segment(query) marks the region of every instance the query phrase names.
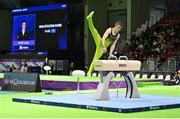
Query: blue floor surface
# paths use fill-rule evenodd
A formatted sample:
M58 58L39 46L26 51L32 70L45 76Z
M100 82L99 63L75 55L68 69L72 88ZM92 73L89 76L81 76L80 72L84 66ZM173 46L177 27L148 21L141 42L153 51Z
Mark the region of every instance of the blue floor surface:
M105 111L118 112L125 112L123 113L131 112L135 112L146 111L162 109L175 108L179 108L180 106L180 97L167 96L149 95L141 95L141 98L128 99L123 97L125 95L121 93L119 93L119 97L117 99L116 93L112 92L110 94L110 100L104 101L97 101L94 99L95 95L96 94L80 94L76 93L74 94L60 95L56 95L42 96L22 98L13 98L13 101L18 102L32 103L37 104L41 104L57 106L69 107L86 109L101 110Z

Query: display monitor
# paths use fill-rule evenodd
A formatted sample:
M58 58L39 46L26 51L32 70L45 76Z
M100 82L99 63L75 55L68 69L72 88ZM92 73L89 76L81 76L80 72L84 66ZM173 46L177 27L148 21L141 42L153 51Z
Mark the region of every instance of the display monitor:
M22 51L33 50L39 51L60 50L66 50L68 47L67 34L68 28L67 30L68 16L68 5L66 4L56 4L54 5L40 6L25 8L16 9L12 10L13 16L13 23L12 44L12 51Z

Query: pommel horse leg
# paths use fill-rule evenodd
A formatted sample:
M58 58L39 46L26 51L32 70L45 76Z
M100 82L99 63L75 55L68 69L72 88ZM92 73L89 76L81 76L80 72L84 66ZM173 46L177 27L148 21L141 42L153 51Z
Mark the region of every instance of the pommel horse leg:
M109 89L108 91L110 81L113 77L113 72L100 72L100 75L101 79L97 88L96 96L96 100L100 100L98 101L103 100L109 100Z
M124 75L125 81L127 86L126 91L126 96L124 97L129 98L140 98L140 93L139 93L137 85L134 79L134 76L132 72L128 72L128 73Z

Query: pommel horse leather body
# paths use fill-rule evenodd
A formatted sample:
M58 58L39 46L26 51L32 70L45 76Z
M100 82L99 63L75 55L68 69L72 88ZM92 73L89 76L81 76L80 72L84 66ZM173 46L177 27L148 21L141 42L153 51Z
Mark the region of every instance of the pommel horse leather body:
M139 71L141 67L141 62L136 60L96 60L94 63L94 69L97 71Z
M126 98L140 98L140 94L138 90L136 82L135 82L133 73L129 71L139 71L141 67L141 62L137 60L127 60L127 58L126 56L122 56L126 58L126 60L120 60L120 57L119 60L98 60L94 62L94 67L95 71L100 71L100 75L101 79L97 88L96 96L96 100L109 100L109 89L108 91L110 81L113 77L113 71L118 71L123 72L124 76L123 74L126 84Z

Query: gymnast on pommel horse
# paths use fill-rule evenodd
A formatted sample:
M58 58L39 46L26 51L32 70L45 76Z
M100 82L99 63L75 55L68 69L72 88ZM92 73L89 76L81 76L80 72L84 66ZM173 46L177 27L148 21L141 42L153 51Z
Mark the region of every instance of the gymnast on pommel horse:
M95 41L96 49L93 60L90 66L88 71L88 75L91 75L93 70L100 71L101 80L99 84L97 89L96 100L108 100L109 98L109 93L108 91L109 83L113 76L113 71L134 71L132 70L128 70L125 68L129 67L129 64L120 64L117 66L122 66L120 67L115 67L115 69L113 66L117 65L115 62L115 64L111 66L111 63L109 62L114 62L115 60L107 60L108 59L106 58L103 58L106 59L106 60L98 60L103 57L102 55L104 54L108 54L110 57L114 57L113 52L117 43L118 39L120 38L120 34L119 33L123 26L122 22L120 20L116 21L115 26L111 28L111 27L107 29L106 30L102 38L101 37L94 26L92 18L93 18L94 11L93 11L87 16L87 20L89 27L90 30L94 40ZM129 72L124 75L127 86L126 97L129 98L136 98L140 97L137 87L137 86L134 80L133 73L131 72ZM98 65L95 65L96 62L105 62L108 61L106 65L108 64L110 69L110 66L112 68L114 69L109 70L109 69L103 69L101 66L99 70L98 67L99 69ZM108 53L107 49L110 48L110 50ZM105 57L107 57L107 55L105 55ZM122 67L123 65L126 67ZM127 62L128 60L124 61ZM119 62L118 61L118 60L115 61Z

